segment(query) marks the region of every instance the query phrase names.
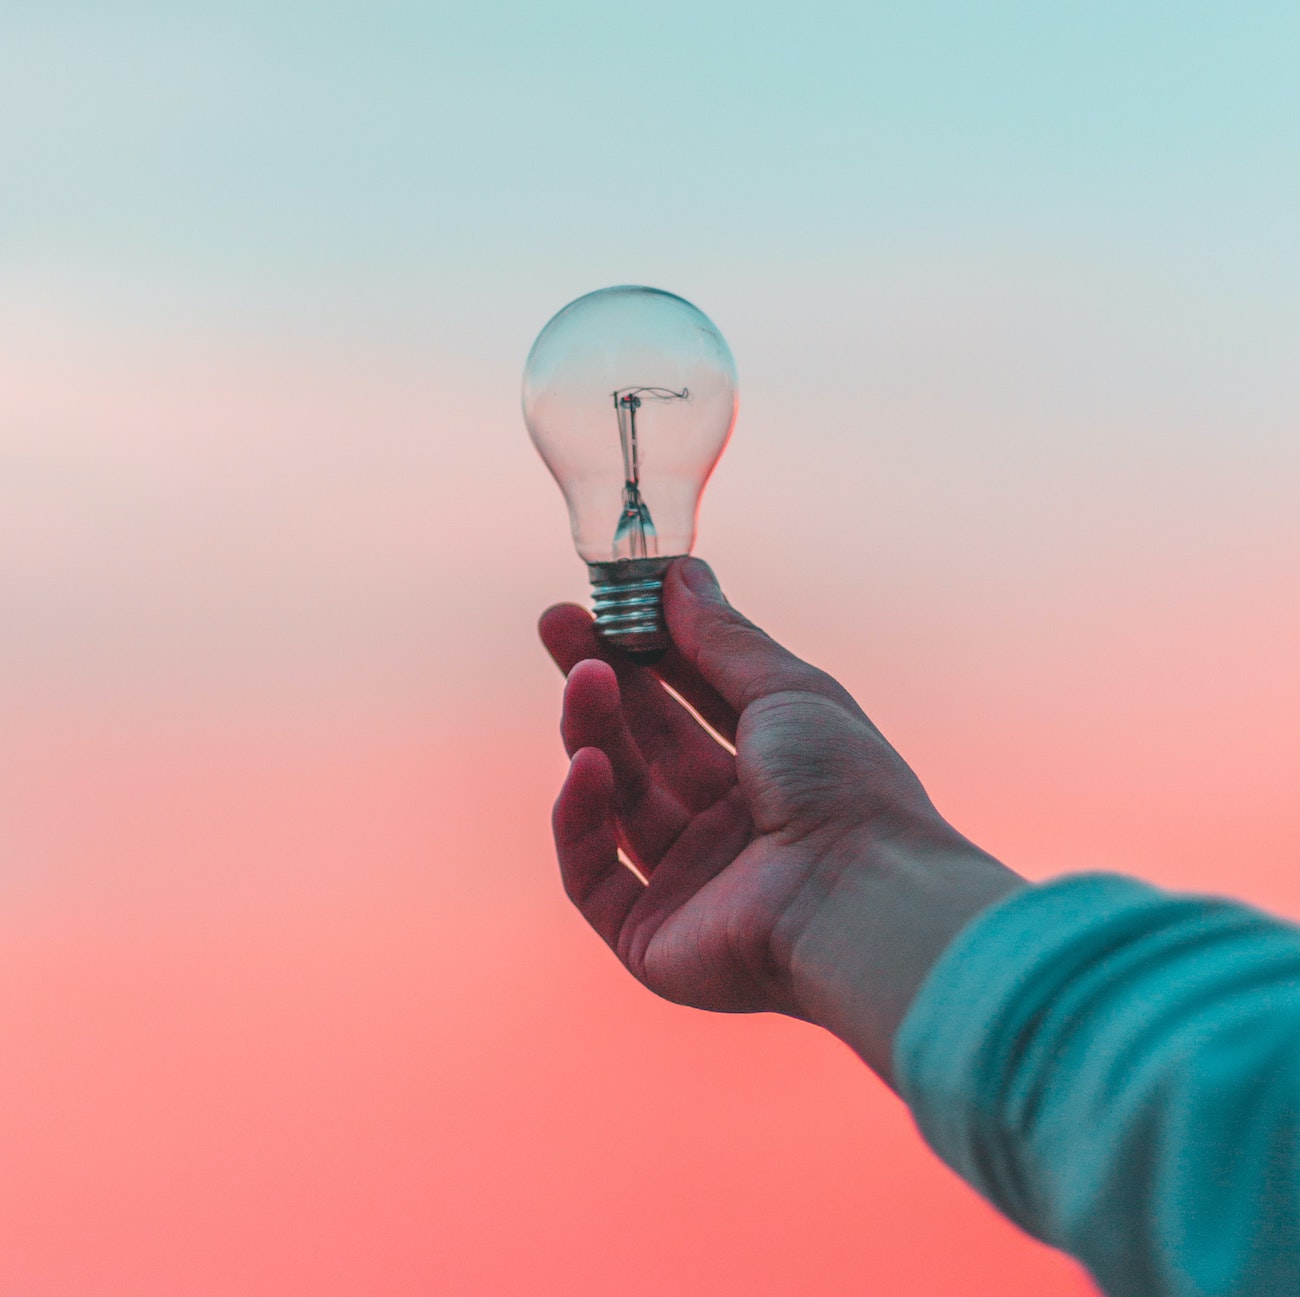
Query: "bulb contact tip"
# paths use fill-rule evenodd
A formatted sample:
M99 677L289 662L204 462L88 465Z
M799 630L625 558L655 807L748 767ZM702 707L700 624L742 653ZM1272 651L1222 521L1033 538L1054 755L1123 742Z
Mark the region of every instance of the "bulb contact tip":
M647 665L659 660L670 645L662 608L662 586L664 575L672 561L670 556L662 558L629 559L588 565L592 588L592 608L596 618L596 629L603 639L640 664Z

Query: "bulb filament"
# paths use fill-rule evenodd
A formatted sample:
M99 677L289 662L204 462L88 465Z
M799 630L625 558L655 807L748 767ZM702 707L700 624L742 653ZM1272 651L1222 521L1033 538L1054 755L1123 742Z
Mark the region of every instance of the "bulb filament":
M680 392L660 387L639 387L616 390L612 395L617 416L625 473L622 510L614 537L613 553L615 559L652 557L658 553L656 533L649 511L640 494L640 465L637 429L637 413L644 399L657 401L686 400L690 398L689 389L683 388Z

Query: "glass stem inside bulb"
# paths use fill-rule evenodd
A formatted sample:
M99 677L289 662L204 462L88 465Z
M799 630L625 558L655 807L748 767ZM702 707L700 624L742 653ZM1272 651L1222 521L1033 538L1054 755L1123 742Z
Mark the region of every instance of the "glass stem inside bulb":
M623 508L614 539L614 553L618 558L641 559L654 556L657 552L657 539L655 529L648 510L641 498L638 485L630 480L625 485L623 495Z

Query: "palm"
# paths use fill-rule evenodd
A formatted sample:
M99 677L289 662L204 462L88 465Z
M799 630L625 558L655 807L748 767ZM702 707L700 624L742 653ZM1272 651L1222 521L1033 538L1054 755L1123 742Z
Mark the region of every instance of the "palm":
M685 836L679 852L670 853L651 876L644 894L629 916L627 953L620 951L631 970L651 989L671 1000L717 1011L746 1012L785 1007L788 996L783 980L774 976L769 951L773 928L784 909L772 897L783 876L789 884L804 876L766 836L758 836L730 860L694 848ZM679 855L681 878L700 880L687 895L671 895L666 883L676 870Z
M736 754L706 730L650 673L605 652L584 610L561 605L543 618L542 637L568 678L562 735L575 764L556 809L556 833L566 885L582 912L630 970L651 989L671 1000L717 1010L791 1009L770 955L775 926L818 861L818 845L849 810L817 785L817 750L850 720L843 702L794 691L738 709L721 696L676 652L657 668L659 676L692 704L717 732L738 744ZM613 861L617 844L647 882ZM857 724L868 723L850 702ZM791 769L791 753L799 753L798 769ZM762 724L748 723L763 712Z

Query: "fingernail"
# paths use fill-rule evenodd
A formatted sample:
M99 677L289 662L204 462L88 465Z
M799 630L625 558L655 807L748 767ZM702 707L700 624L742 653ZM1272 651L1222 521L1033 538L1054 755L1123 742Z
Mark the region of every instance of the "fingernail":
M721 592L717 580L709 566L699 558L689 558L682 567L682 579L689 589L699 597L709 599L721 599Z

